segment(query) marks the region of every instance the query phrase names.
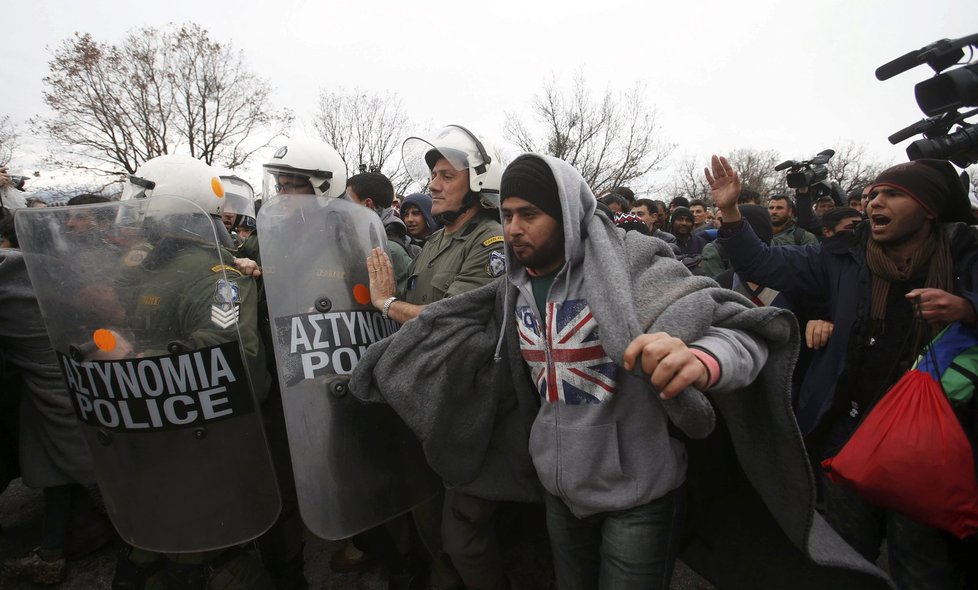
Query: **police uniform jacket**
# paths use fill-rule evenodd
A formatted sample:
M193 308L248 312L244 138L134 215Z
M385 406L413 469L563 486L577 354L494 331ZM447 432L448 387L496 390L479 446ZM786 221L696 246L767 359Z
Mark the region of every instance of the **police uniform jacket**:
M449 235L443 228L432 234L410 268L407 286L403 299L412 304L425 305L487 284L503 274L505 269L502 229L499 222L479 214L459 230Z
M162 348L174 341L193 349L216 345L240 339L246 364L259 402L264 401L271 379L264 367L264 350L258 333L257 310L257 287L253 279L224 264L214 245L170 239L158 245L123 280L123 292L128 292L128 323L136 336L136 352L163 354ZM223 260L232 260L233 252L223 250Z

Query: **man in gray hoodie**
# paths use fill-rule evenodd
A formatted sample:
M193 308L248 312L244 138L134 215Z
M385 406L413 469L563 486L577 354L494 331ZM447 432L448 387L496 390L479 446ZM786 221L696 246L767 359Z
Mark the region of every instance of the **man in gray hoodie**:
M676 556L677 538L684 515L685 445L669 434L666 414L659 400L675 397L691 385L701 391L729 391L753 382L767 358L766 342L741 330L711 327L694 342L685 342L661 331L632 338L624 352L623 371L603 348L606 327L595 319L586 291L584 222L594 214L595 198L583 185L576 170L562 161L529 154L516 159L504 172L500 189L509 282L517 288L516 321L521 339L520 351L539 394L540 407L530 433L529 452L545 493L548 524L559 588L647 588L667 586Z
M421 440L429 466L459 491L491 500L529 502L545 497L560 589L667 587L677 545L685 563L719 588L891 589L887 576L848 547L815 511L814 479L791 408L789 383L798 348L798 326L786 309L752 307L744 297L704 277L691 276L663 241L617 228L603 215L594 215L596 199L579 173L563 161L529 154L517 158L504 173L502 190L507 278L429 305L394 335L369 347L354 371L351 392L361 400L388 403ZM685 498L690 505L682 544L675 537ZM728 391L752 380L742 391ZM640 365L644 376L631 374Z

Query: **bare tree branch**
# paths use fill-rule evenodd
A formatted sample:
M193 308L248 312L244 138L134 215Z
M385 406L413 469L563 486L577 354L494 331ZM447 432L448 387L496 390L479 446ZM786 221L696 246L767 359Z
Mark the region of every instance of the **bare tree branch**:
M76 33L54 51L42 97L54 116L33 118L32 128L63 147L63 153L50 159L58 165L112 175L131 173L144 161L163 154L185 151L209 164L218 164L233 168L243 165L255 152L267 146L291 124L292 116L288 111L277 112L270 106L270 86L246 68L242 54L210 39L207 31L194 24L159 29L148 27L131 30L118 46L98 41L89 34ZM265 141L253 140L260 135Z
M10 161L17 147L19 136L15 127L11 122L9 116L5 115L0 118L0 166L6 166Z
M546 153L562 159L576 167L595 193L634 182L647 183L649 173L657 169L675 148L661 138L654 107L647 106L644 85L638 84L626 92L614 93L609 89L599 99L593 95L583 75L578 73L568 88L560 88L555 78L545 83L540 93L534 96L531 103L532 123L528 123L516 113L506 113L504 136L522 150Z
M389 178L398 193L403 194L414 184L402 163L399 148L409 126L409 120L404 112L400 98L394 93L368 93L355 89L351 92L345 92L342 88L336 91L321 91L318 108L313 120L314 126L320 138L331 145L341 154L350 176L362 169L380 171Z

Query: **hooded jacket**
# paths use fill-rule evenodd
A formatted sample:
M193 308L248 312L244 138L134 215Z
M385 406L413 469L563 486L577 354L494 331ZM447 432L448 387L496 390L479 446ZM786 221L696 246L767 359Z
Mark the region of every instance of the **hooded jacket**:
M671 423L698 440L688 441L688 536L681 559L720 588L891 588L885 575L845 544L815 511L814 479L790 405L790 376L798 348L798 326L787 310L752 307L746 299L704 277L690 276L663 241L617 228L607 218L582 205L579 236L586 236L582 266L569 272L582 276L582 289L601 328L601 346L619 366L625 346L640 333L667 332L687 342L697 342L713 325L748 331L768 342L769 359L753 383L741 391L724 393L717 385L705 396L692 388L661 404ZM531 430L540 413L541 399L521 354L516 308L520 298L518 289L502 277L489 285L433 303L393 335L369 347L354 370L350 391L361 400L388 403L421 441L430 466L447 482L465 493L489 499L527 501L537 499L539 481L528 452ZM635 396L630 388L627 395L659 402L647 389ZM651 439L662 440L654 425L648 427ZM581 182L573 194L591 191ZM629 450L636 446L636 439L628 437Z
M430 195L422 193L415 193L408 196L402 201L399 211L399 215L403 220L405 208L410 205L417 207L420 211L424 218L429 231L429 235L442 227L434 218L431 213L432 201Z
M687 440L687 541L679 557L719 588L891 588L885 575L858 555L815 512L814 477L791 409L790 378L798 348L798 327L788 311L772 308L752 308L746 299L704 277L693 277L675 260L667 243L635 232L625 233L600 214L583 220L585 292L602 329L602 347L617 364L628 342L639 334L663 331L694 343L712 324L749 331L768 342L769 360L753 383L741 391L721 394L716 386L706 397L694 389L661 403L671 423L697 440ZM531 429L540 411L540 398L521 354L516 318L518 290L502 277L487 286L432 303L393 335L370 346L354 370L350 392L362 400L389 404L421 441L428 463L449 484L468 494L495 500L538 501L540 483L528 453Z
M597 201L578 171L560 159L529 154L516 159L539 158L547 163L556 180L562 218L565 263L556 276L547 295L546 317L541 317L534 299L530 276L506 245L508 280L518 291L515 319L520 336L520 348L542 402L531 431L529 451L544 489L563 500L576 516L583 517L600 512L630 509L653 501L683 484L687 461L683 444L668 434L666 414L647 378L627 374L602 346L605 336L616 326L603 324L592 310L587 285L592 279L584 271L586 222L592 218ZM754 379L768 356L765 343L738 331L711 327L690 346L708 351L718 360L721 368L715 388L722 392L745 386ZM660 269L664 281L673 273L684 274L678 262ZM620 301L603 301L613 306Z

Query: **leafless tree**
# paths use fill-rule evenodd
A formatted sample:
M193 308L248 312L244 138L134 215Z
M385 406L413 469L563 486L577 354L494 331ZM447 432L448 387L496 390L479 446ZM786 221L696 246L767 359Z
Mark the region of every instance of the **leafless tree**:
M42 95L53 116L33 118L35 129L61 146L64 155L52 158L56 164L111 175L134 172L141 163L159 155L184 151L208 163L234 168L243 164L258 150L266 147L291 124L291 112L274 110L270 104L268 83L247 70L242 54L229 46L211 40L207 31L194 24L157 29L150 27L131 30L118 45L101 42L86 33L77 33L54 51Z
M835 154L828 164L829 175L828 180L837 182L846 193L855 188L861 188L871 183L880 173L891 164L884 162L880 162L869 155L863 145L850 141L845 141L835 148Z
M766 200L772 193L784 191L783 173L774 172L774 168L781 160L776 150L762 150L751 148L742 148L730 152L727 157L741 179L743 188L754 190L761 195L762 200ZM704 168L708 165L708 160L686 157L678 166L672 177L673 197L682 196L691 199L702 199L712 203L711 192L705 179Z
M711 191L704 174L704 163L693 157L685 157L679 164L673 173L672 182L672 190L667 196L666 201L676 197L684 197L690 200L701 199L711 202Z
M10 161L17 146L19 137L16 128L10 120L9 116L5 115L0 118L0 166L6 166Z
M778 152L774 150L766 150L751 148L743 148L732 151L728 158L740 176L743 187L754 190L759 193L763 202L774 193L785 191L784 172L775 172L774 167L782 161Z
M398 193L403 193L415 185L404 167L399 149L409 127L409 120L403 110L401 99L394 93L366 92L356 89L349 93L341 89L334 91L321 90L318 107L313 123L320 138L331 145L340 153L351 176L361 169L381 172L389 178Z
M661 138L655 109L647 104L644 85L637 84L627 91L615 93L608 89L599 97L595 97L582 74L578 73L568 88L560 87L556 79L551 79L533 99L531 105L532 124L516 113L506 113L505 137L523 150L549 154L564 160L577 168L595 193L627 184L642 184L648 174L658 168L675 147Z

